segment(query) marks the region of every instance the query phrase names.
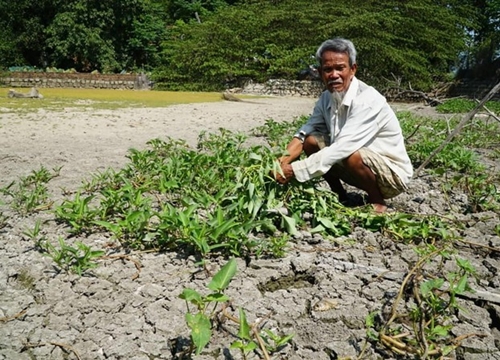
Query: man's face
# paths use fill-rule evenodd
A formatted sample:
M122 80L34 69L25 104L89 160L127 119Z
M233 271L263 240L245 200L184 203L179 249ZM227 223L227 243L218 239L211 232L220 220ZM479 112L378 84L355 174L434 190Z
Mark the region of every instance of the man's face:
M355 63L351 68L349 65L349 58L347 53L342 53L330 51L325 51L322 56L321 77L327 88L331 93L336 92L343 92L347 91L358 67Z

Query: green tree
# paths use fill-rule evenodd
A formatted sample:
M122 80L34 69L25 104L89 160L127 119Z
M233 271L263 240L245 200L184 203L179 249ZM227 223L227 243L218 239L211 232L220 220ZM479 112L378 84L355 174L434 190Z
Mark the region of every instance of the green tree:
M91 0L89 1L70 1L64 4L61 11L55 17L53 21L46 30L47 38L47 48L50 54L50 62L53 66L67 68L74 68L79 71L91 71L95 69L114 70L119 67L116 58L116 54L111 41L106 35L113 26L115 21L112 9L106 1Z
M12 1L6 0L0 0L0 64L6 67L12 65L43 65L46 61L46 53L44 48L45 40L44 30L50 23L60 7L62 1L58 0L41 0L37 1L27 0Z
M67 68L72 67L79 71L87 71L98 70L106 72L114 72L126 69L135 69L147 67L157 61L158 48L164 33L165 25L162 19L161 8L161 3L145 0L74 0L64 4L61 10L47 29L47 47L51 56L51 62L54 66Z
M16 46L15 37L10 29L0 28L0 68L4 67L5 68L11 65L20 65L24 64L23 56L18 50Z
M60 68L74 68L79 71L90 71L94 70L109 71L148 69L155 65L159 59L160 45L165 33L169 0L67 0L41 0L36 2L29 0L12 1L0 0L0 65L6 66L13 65L52 66Z
M358 0L341 7L332 5L331 1L318 0L313 3L307 0L281 1L249 0L237 6L224 7L200 24L178 23L170 29L163 53L164 63L157 73L157 83L170 88L189 86L194 89L220 89L238 84L248 79L261 81L276 77L293 79L301 68L313 62L312 57L318 45L327 38L339 36L351 39L357 47L359 55L359 77L379 87L385 86L396 78L403 84L410 84L415 88L426 89L438 78L449 71L460 51L464 49L464 21L453 9L433 0L418 0L410 3L396 0L384 1L368 1Z
M469 18L470 22L465 29L468 46L467 50L463 53L460 59L458 77L460 78L467 77L471 78L488 79L499 76L500 64L500 0L463 0L468 10L467 14L462 14Z
M176 20L182 20L186 22L196 19L197 21L205 18L205 16L209 15L223 7L227 5L235 2L236 1L214 0L171 0L168 8L171 19Z
M111 40L117 55L117 59L121 69L137 70L142 69L149 70L159 63L161 47L161 43L165 37L168 17L168 7L169 1L163 0L133 0L121 1L115 0L115 4L113 7L113 14L115 21L109 32L108 36Z
M341 16L336 26L341 34L353 40L359 50L359 76L370 80L378 86L384 86L395 80L403 86L411 86L425 90L435 81L440 80L449 72L459 53L464 49L465 45L462 26L464 19L459 17L450 7L443 6L440 2L431 0L423 0L408 2L396 1L376 1L368 3L360 0L360 7L365 6L363 11L357 11Z

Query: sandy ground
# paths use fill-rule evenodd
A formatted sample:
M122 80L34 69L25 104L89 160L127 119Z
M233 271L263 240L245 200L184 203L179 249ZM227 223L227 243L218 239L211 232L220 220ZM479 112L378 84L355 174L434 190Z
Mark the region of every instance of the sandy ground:
M90 276L80 277L55 271L52 260L41 255L22 232L33 227L37 216L48 220L43 234L53 239L67 235L65 228L53 222L49 213L24 218L7 211L8 225L0 231L0 359L175 359L187 347L189 334L184 319L186 308L178 296L185 286L203 290L208 280L190 258L186 259L174 254L131 254L131 258L143 264L138 278L133 261L104 261ZM402 278L415 256L411 246L394 242L380 234L358 228L352 233L351 243L339 238L337 244L322 239L305 236L294 240L293 248L283 260L252 259L250 267L242 260L238 260L239 271L228 292L234 303L245 308L251 321L273 314L265 324L269 328L296 334L292 343L274 355L272 359L354 359L361 353L366 339L365 318L371 311L381 310L398 291ZM285 121L311 113L315 98L271 98L258 100L260 104L226 102L171 106L164 108L101 110L69 108L60 112L41 111L24 115L0 113L0 188L44 165L47 169L62 167L60 175L51 181L51 191L75 190L89 174L125 164L128 148L143 148L149 139L171 137L185 140L194 146L201 130L215 131L219 128L246 132L270 119ZM454 336L479 332L485 337L466 339L463 349L453 355L462 360L500 359L498 321L500 314L499 302L459 299L465 311L457 314ZM393 205L414 213L439 214L455 212L458 217L467 205L462 194L446 199L440 191L440 184L425 176L412 182L409 192L396 198ZM498 297L500 260L496 251L476 252L476 248L464 246L461 252L471 261L483 278L478 288ZM471 225L462 235L465 239L491 247L500 247L500 239L492 230L499 221L498 213L464 215L463 222ZM225 329L219 329L205 351L195 359L242 359L241 355L228 347L234 339ZM391 358L369 344L362 359L386 359ZM430 109L419 105L410 105L413 110L425 114ZM324 311L317 308L321 300L332 305ZM103 242L99 239L89 238L92 246ZM261 359L263 354L252 353L250 359Z
M203 103L190 105L177 105L164 108L127 108L116 110L69 109L55 113L42 110L25 116L2 114L0 125L0 161L1 169L0 186L43 165L48 168L62 167L59 179L61 186L68 186L76 180L85 177L88 173L105 169L109 167L119 167L126 162L125 156L129 148L143 149L149 139L169 137L183 139L192 146L196 145L198 135L202 130L215 131L222 127L234 131L248 131L270 119L281 121L291 120L296 117L310 114L316 99L302 98L272 98L259 100L259 104L232 102Z
M116 110L103 110L71 108L56 112L41 110L35 113L21 115L0 112L0 186L4 186L11 181L28 174L42 165L49 169L61 167L61 176L56 179L61 187L71 187L75 182L96 171L102 171L109 167L120 168L126 161L125 155L130 148L144 149L148 140L169 137L183 139L191 146L196 146L198 134L202 131L217 131L220 127L235 131L246 132L262 124L268 119L279 121L290 121L300 116L311 114L316 98L295 98L278 97L274 98L258 99L258 103L226 102L175 105L163 108L127 108ZM393 104L394 109L408 109L425 114L434 114L433 108L416 104Z

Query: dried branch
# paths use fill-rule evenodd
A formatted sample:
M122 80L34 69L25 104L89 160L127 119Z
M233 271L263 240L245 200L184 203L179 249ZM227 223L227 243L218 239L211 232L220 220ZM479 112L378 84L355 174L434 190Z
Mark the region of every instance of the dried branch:
M424 123L419 123L415 128L413 132L409 135L406 137L406 141L407 141L413 137L417 132L422 125Z
M438 148L433 151L429 156L420 166L415 172L414 177L418 177L421 170L425 168L434 157L456 136L467 122L473 118L478 113L480 109L484 107L484 104L492 98L500 89L500 82L491 89L491 90L479 103L473 110L466 114L460 122L453 131Z
M31 343L26 343L24 344L24 348L28 349L29 348L41 347L49 345L55 346L63 349L64 350L72 352L76 357L79 360L81 360L81 358L76 350L71 346L63 343L51 341L47 342Z
M138 278L142 267L141 263L137 260L127 255L123 254L116 254L114 255L109 255L101 257L101 259L106 260L108 259L113 260L119 260L119 259L123 260L127 260L133 263L137 271L132 277L132 281Z
M389 97L395 100L400 97L404 97L404 95L409 95L412 97L416 97L424 99L429 106L436 106L443 103L441 99L445 98L447 93L450 86L450 83L441 84L441 86L433 89L427 93L422 91L414 90L410 84L408 84L409 89L404 89L401 85L401 79L395 79L395 86L389 87L383 91L386 97ZM392 95L390 93L396 90L396 94Z
M483 109L491 116L496 120L500 122L500 118L494 113L490 110L484 105L483 104ZM476 102L479 103L479 100L476 99Z
M435 97L431 97L427 94L421 91L413 90L403 90L405 91L401 91L398 95L400 95L408 93L412 94L417 95L422 98L426 101L428 105L433 107L443 103L444 102Z
M2 322L6 322L14 320L24 315L27 311L28 307L26 307L26 308L16 314L11 316L1 317L0 318L0 323Z

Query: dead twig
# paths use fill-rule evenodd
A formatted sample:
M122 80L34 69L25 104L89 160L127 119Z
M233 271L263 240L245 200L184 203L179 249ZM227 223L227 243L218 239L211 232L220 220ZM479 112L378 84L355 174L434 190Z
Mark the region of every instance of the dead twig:
M142 266L138 260L134 259L127 255L123 254L117 254L115 255L109 255L101 257L101 259L106 260L108 259L113 260L117 260L119 259L131 261L134 264L137 271L132 277L132 280L138 279Z
M425 311L419 293L419 288L414 283L413 288L413 292L416 303L422 315L420 320L418 324L418 336L423 347L423 353L421 357L422 360L426 359L429 353L429 347L427 339L425 333L425 315L424 317Z
M438 97L445 97L450 84L445 84L439 88L435 88L428 93L422 91L414 90L409 83L409 89L403 89L401 86L401 79L396 78L393 74L395 85L386 89L384 92L385 96L396 100L401 97L403 97L403 100L405 95L410 95L411 99L416 97L421 98L430 106L433 107L443 103L443 101ZM389 93L392 91L397 91L396 94L392 95Z
M401 285L397 296L394 301L392 305L391 311L391 315L389 319L385 324L382 333L384 333L386 328L387 330L391 323L398 317L397 310L399 303L403 297L404 291L406 287L410 280L423 265L429 259L441 252L441 249L439 249L434 251L419 259L415 266L410 270L404 279Z
M11 316L2 317L0 318L0 322L8 322L16 319L22 316L26 313L28 308L26 308L24 309L16 314L15 314Z
M260 347L263 353L265 360L270 360L270 357L267 351L265 344L259 334L258 330L254 327L252 327L252 331L259 344Z
M410 89L411 90L404 90L402 91L398 94L395 96L399 96L403 94L408 94L406 93L417 95L425 100L429 106L433 107L443 103L443 101L442 101L437 98L430 97L429 95L421 91L418 91Z
M500 122L500 118L494 113L490 110L484 105L483 104L483 109L492 117L496 120ZM479 103L479 100L475 99L476 102Z
M491 99L500 89L500 82L493 87L490 91L479 103L473 110L466 114L460 122L453 131L438 148L433 151L429 156L419 167L415 172L414 177L418 177L421 170L425 168L434 157L459 133L463 126L477 114L481 108L483 108L485 103Z
M458 238L457 237L456 241L473 246L483 248L488 250L492 252L500 252L500 248L497 248L474 242Z
M319 246L315 247L312 249L306 249L296 246L295 246L291 249L301 252L309 253L318 252L316 253L325 252L338 252L342 251L342 248L327 248Z
M452 342L455 346L456 347L460 346L461 342L466 339L472 337L476 337L483 338L488 336L486 334L476 333L470 333L468 334L464 334L459 336L455 338Z
M24 346L26 348L32 348L45 346L50 345L59 347L63 349L63 350L67 350L74 353L74 354L78 360L82 360L78 353L74 348L69 345L63 343L55 342L51 341L52 342L27 343L25 343Z
M411 134L406 137L406 141L407 141L413 137L417 132L423 123L419 123L415 128L413 132Z

